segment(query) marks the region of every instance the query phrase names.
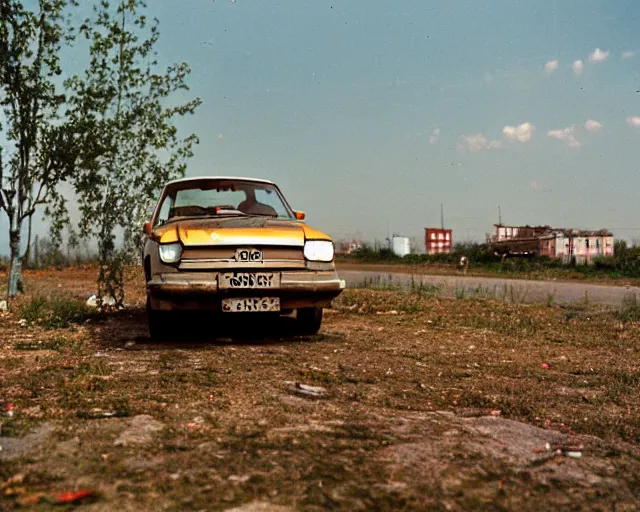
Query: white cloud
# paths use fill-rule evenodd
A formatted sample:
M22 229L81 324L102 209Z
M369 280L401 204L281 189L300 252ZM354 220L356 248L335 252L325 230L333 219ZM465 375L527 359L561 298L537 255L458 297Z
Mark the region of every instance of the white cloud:
M536 127L529 122L525 122L517 126L505 126L502 131L503 134L506 139L517 141L524 143L530 140Z
M640 116L633 116L626 119L627 123L629 126L636 127L640 127Z
M610 55L610 51L604 51L599 48L596 48L589 56L589 61L594 62L602 62L606 60L609 56Z
M635 52L633 51L626 51L622 53L622 59L629 59L634 57L635 56Z
M433 131L429 138L429 142L430 144L434 144L439 140L440 134L440 128L438 127L436 127Z
M573 62L572 67L573 70L575 74L580 75L582 72L584 68L584 62L581 60L577 60Z
M502 131L504 139L500 140L489 140L481 133L461 136L458 143L458 150L462 152L477 152L485 150L498 149L506 148L510 141L525 143L532 138L535 127L529 122L525 122L517 126L505 126Z
M558 68L559 64L558 60L549 60L545 65L545 69L548 73L552 73L554 71Z
M552 130L547 133L548 137L554 138L558 140L565 141L569 147L574 148L578 148L581 146L581 142L575 137L574 133L574 126L572 126L562 129Z
M585 129L590 132L596 132L602 129L603 125L599 122L591 119L586 121L585 125Z
M485 150L498 149L504 147L504 141L497 140L489 141L483 134L479 133L477 134L461 136L458 145L458 150L462 152L477 152Z

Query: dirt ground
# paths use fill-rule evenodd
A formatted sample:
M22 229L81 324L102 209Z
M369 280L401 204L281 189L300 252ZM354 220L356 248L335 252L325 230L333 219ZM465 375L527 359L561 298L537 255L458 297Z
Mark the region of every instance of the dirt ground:
M87 489L93 494L59 509L140 511L223 510L237 511L396 510L636 510L640 504L640 320L636 309L622 314L576 307L512 304L478 298L445 298L424 290L409 292L348 289L327 313L321 334L309 339L290 335L291 319L271 321L254 316L226 319L210 315L179 317L186 329L172 343L158 344L148 340L143 305L144 286L136 268L127 295L127 310L96 317L68 298L84 300L93 293L96 268L28 273L25 293L0 320L0 401L6 409L0 434L0 510L49 510L55 502L73 501L65 492ZM62 301L54 318L36 297ZM81 322L66 326L65 315Z

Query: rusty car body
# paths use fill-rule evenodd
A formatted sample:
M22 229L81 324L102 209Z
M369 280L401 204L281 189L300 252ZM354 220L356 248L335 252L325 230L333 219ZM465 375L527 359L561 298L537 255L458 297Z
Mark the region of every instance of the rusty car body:
M344 282L340 280L335 269L333 241L329 236L306 225L303 212L293 211L274 182L250 178L226 177L201 177L175 180L165 186L150 220L144 227L146 238L142 256L147 292L147 307L150 335L154 338L163 338L170 332L172 311L209 309L225 313L295 313L299 333L314 334L319 330L322 320L322 311L344 289Z

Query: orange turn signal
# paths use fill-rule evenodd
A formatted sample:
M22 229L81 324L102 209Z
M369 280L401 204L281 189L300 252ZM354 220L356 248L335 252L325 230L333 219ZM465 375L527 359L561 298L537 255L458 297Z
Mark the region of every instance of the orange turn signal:
M306 216L305 212L300 211L296 211L295 214L296 219L299 220L303 220L307 217Z

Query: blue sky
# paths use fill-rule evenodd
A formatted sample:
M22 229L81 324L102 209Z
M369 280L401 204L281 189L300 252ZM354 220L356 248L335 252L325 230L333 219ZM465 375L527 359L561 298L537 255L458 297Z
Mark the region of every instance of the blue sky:
M373 0L330 1L308 0L152 0L150 10L161 22L160 62L188 61L192 68L191 93L204 101L196 115L180 123L185 132L197 132L201 140L187 174L248 175L276 180L293 206L307 211L309 223L339 238L359 234L366 240L383 239L389 231L422 240L424 227L440 225L440 203L444 204L446 225L454 229L454 240L482 240L496 220L499 205L505 223L549 224L562 227L611 228L618 237L640 239L640 3L633 0L541 0L537 2L509 0L407 0L400 2ZM6 246L6 222L0 220L0 250Z

